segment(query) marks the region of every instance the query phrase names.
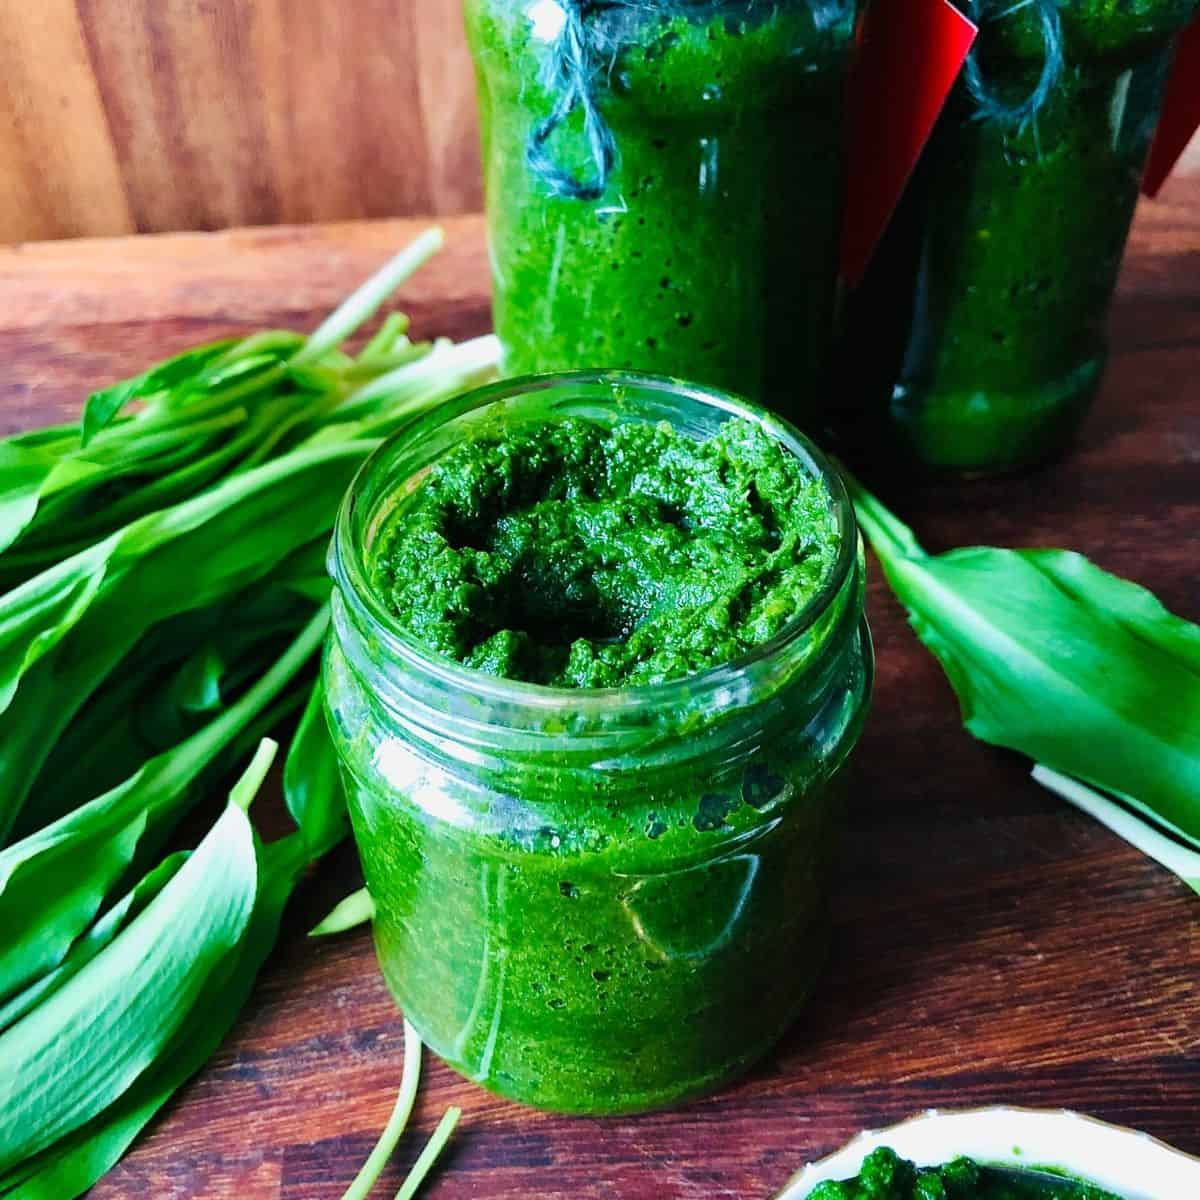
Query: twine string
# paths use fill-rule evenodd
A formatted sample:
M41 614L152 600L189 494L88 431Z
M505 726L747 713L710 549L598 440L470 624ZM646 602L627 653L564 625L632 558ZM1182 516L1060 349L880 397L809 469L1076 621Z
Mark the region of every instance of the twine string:
M976 106L975 119L995 122L1006 127L1023 129L1033 124L1059 83L1065 66L1061 18L1057 0L1020 0L995 13L995 0L968 0L968 15L979 25L992 20L1003 20L1032 5L1040 27L1044 56L1038 80L1027 96L1017 103L1007 103L999 98L986 79L978 58L978 47L972 49L963 67L964 82Z
M605 193L617 157L616 141L600 110L598 99L622 49L637 42L642 35L644 18L676 12L736 8L748 12L765 5L777 6L782 0L556 0L564 15L563 25L551 45L538 77L542 85L555 99L551 112L535 126L526 149L527 164L553 195L593 202ZM582 114L583 140L590 172L582 175L563 164L551 141L578 109ZM806 0L813 5L843 4L846 0Z

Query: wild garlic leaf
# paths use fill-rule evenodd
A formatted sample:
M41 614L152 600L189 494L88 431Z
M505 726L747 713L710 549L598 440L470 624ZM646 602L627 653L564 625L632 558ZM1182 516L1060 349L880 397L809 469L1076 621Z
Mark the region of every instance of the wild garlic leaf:
M328 316L295 355L291 362L297 367L314 363L338 346L377 311L386 299L439 250L444 243L443 231L434 227L418 237L361 285Z
M211 974L239 944L252 918L258 887L257 855L253 831L244 807L232 802L194 853L151 903L108 947L46 1001L0 1035L0 1171L8 1170L91 1120L122 1095L157 1059L179 1030ZM258 757L247 773L260 782L264 766Z
M1167 836L1110 798L1076 780L1038 764L1033 769L1032 776L1039 783L1098 821L1131 845L1169 870L1196 893L1200 895L1200 852L1192 850Z
M107 946L126 924L135 918L174 876L189 856L187 852L178 852L169 856L147 874L129 891L110 907L72 947L69 953L60 965L14 996L0 1008L0 1033L61 987Z
M450 1139L462 1115L462 1110L457 1106L449 1106L397 1192L394 1200L412 1200L416 1196Z
M330 528L341 497L359 463L376 443L366 440L304 449L233 477L189 501L143 518L0 598L0 840L5 836L53 745L78 710L152 625L179 613L222 601L273 570L280 562Z
M134 1139L177 1089L207 1061L231 1027L249 995L258 972L277 939L281 915L308 860L302 838L298 834L258 849L258 884L253 915L239 946L214 970L174 1036L155 1061L112 1105L79 1129L0 1176L0 1194L7 1200L72 1200L81 1195L119 1160Z
M0 999L11 994L59 964L133 861L143 837L161 838L196 797L191 785L220 752L293 681L300 670L315 657L328 626L328 612L323 610L314 617L269 671L233 705L186 742L145 763L128 781L0 852Z
M241 942L212 973L172 1040L153 1063L118 1100L82 1127L0 1176L0 1193L8 1200L72 1200L86 1191L119 1160L133 1140L179 1087L206 1062L228 1031L248 997L261 966L277 940L282 912L311 858L303 837L299 832L265 847L257 844L258 884L253 915Z
M245 379L225 381L216 392L191 392L172 405L164 395L134 417L103 432L84 451L76 437L33 446L20 437L0 442L0 588L9 588L140 517L188 498L222 477L288 449L289 430L316 420L335 402L342 386L334 381L334 396L310 395L292 385L281 362L287 354L279 349L271 367L257 370ZM26 470L3 471L6 456L23 460ZM254 358L233 364L240 370Z
M325 720L323 688L319 679L311 690L307 704L291 743L285 766L283 784L286 804L314 859L321 856L343 839L349 832L348 815L337 758Z
M375 914L375 906L368 890L364 887L344 898L315 926L309 932L309 937L325 937L341 933L373 921Z
M86 446L101 430L105 429L130 402L181 386L196 376L201 369L223 355L236 344L236 339L225 340L188 350L154 366L145 373L93 393L86 402L82 422L82 445Z
M54 647L88 609L104 581L104 565L116 549L116 538L110 538L51 568L22 586L0 596L0 713L7 709L25 672Z
M860 522L919 637L941 662L958 696L967 729L982 740L1022 752L1053 769L1119 795L1189 841L1200 846L1200 629L1167 611L1150 591L1101 570L1077 553L1059 550L1024 551L977 547L928 556L909 530L858 484L850 486Z
M55 744L12 830L14 840L24 837L125 781L147 762L200 730L205 714L184 712L178 705L190 697L176 695L185 685L180 677L191 670L191 662L211 644L253 629L259 631L274 660L280 650L274 631L286 632L277 622L286 611L296 615L287 632L293 637L312 615L315 607L292 595L283 585L264 580L223 603L183 614L157 624L120 663L72 719ZM260 676L266 669L261 653L248 648Z
M79 483L101 472L103 466L80 459L63 459L49 450L21 445L15 441L0 441L0 552L4 551L18 539L34 519L42 496L50 491Z

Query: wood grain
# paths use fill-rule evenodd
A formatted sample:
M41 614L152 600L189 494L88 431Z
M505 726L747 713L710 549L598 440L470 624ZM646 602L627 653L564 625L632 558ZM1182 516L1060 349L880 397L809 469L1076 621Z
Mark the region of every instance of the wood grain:
M473 77L457 0L355 0L40 0L35 4L8 4L0 21L0 241L332 220L428 212L459 213L481 207Z
M124 190L121 168L87 53L84 34L73 5L54 0L20 7L19 15L11 5L0 21L0 241L72 236L99 231L111 234L131 232L135 227Z
M915 641L876 571L868 600L880 668L873 714L864 740L836 896L837 947L818 995L778 1052L737 1085L682 1110L639 1119L578 1120L531 1113L492 1097L431 1062L415 1126L384 1180L392 1188L449 1102L466 1108L455 1149L426 1193L434 1200L767 1198L798 1167L864 1127L895 1120L922 1108L999 1102L1076 1108L1141 1128L1200 1154L1200 914L1195 897L1165 872L1028 781L1026 762L970 740L939 668ZM332 1200L340 1195L386 1120L399 1078L401 1027L362 932L313 945L302 932L359 878L348 846L318 872L286 917L285 935L231 1038L93 1194L100 1200L231 1198L238 1200ZM929 543L1065 544L1154 589L1176 612L1200 620L1200 486L1200 180L1170 184L1162 202L1141 208L1113 319L1113 360L1102 395L1078 448L1056 468L1011 482L918 491L894 500ZM0 252L0 430L35 424L74 410L88 388L201 339L275 323L304 328L418 227L413 223L391 222L11 248ZM479 219L450 222L448 250L404 291L419 333L478 334L487 326L486 267Z

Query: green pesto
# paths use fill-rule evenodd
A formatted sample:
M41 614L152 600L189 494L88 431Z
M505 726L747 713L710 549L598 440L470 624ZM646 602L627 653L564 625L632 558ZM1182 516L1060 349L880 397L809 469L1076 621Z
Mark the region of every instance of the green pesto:
M465 441L434 463L415 494L394 513L380 539L374 562L374 585L404 630L425 648L492 675L563 688L612 688L663 682L730 662L775 637L822 588L837 557L836 528L827 487L756 423L732 418L714 436L699 441L665 423L603 425L579 419L543 422Z
M478 73L494 290L494 319L510 374L596 366L640 370L691 379L754 397L803 426L811 413L828 357L837 291L837 260L844 181L843 154L846 82L853 44L856 0L785 0L781 3L681 3L633 7L623 16L627 38L612 67L599 72L598 108L615 139L616 161L603 194L596 200L554 195L525 159L530 136L555 103L539 79L548 47L535 39L525 0L467 0L467 25ZM594 173L577 111L550 143L553 154L582 178Z
M844 412L846 437L855 442L871 439L881 458L901 456L938 471L988 472L1017 469L1054 455L1074 434L1098 386L1106 360L1106 322L1171 57L1173 36L1196 8L1192 0L1060 0L1065 65L1044 105L1031 120L1014 125L981 113L979 97L959 80L850 312L846 376L858 382L861 407ZM1003 5L1005 16L984 20L976 51L987 96L1014 105L1030 94L1043 64L1036 5ZM875 353L862 354L868 330Z
M825 894L847 763L867 712L873 662L863 615L864 561L841 543L852 512L813 459L795 457L739 413L653 382L569 379L542 392L500 383L500 412L480 400L473 423L414 426L365 471L340 519L335 546L335 632L323 670L330 728L342 767L360 856L376 912L373 927L380 967L392 993L427 1045L460 1073L505 1096L547 1109L600 1114L658 1109L712 1089L765 1054L802 1008L822 968L830 929ZM558 692L461 670L441 655L401 653L382 634L385 609L389 631L494 671L572 685ZM672 682L599 691L579 685L662 677ZM790 620L814 596L806 622Z
M990 1174L968 1158L960 1158L938 1167L918 1167L885 1147L871 1153L864 1162L860 1174L853 1180L820 1183L809 1195L808 1200L1120 1200L1116 1196L1094 1185L1064 1177L1060 1186L1031 1181L1027 1184Z

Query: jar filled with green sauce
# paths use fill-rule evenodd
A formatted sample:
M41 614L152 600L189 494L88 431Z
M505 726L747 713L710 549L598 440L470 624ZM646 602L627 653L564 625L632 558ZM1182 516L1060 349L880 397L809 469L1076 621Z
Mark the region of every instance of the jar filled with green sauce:
M1072 439L1097 389L1107 355L1105 326L1177 35L1195 10L1194 0L955 0L980 27L979 37L863 283L849 303L844 399L838 419L847 442L895 462L898 456L936 473L991 473L1017 470L1054 456Z
M829 934L826 893L845 769L865 717L874 667L864 615L864 561L851 506L836 473L810 444L781 420L717 392L645 376L590 373L505 382L450 402L395 436L365 465L340 514L333 542L334 630L324 669L328 719L343 771L358 847L372 900L378 960L392 993L425 1042L456 1070L499 1094L549 1110L602 1114L661 1108L714 1088L764 1055L803 1006L822 968Z
M597 367L669 374L750 395L800 424L808 423L828 363L837 292L838 251L843 200L845 95L858 0L465 0L467 31L476 66L480 102L495 321L509 375Z

